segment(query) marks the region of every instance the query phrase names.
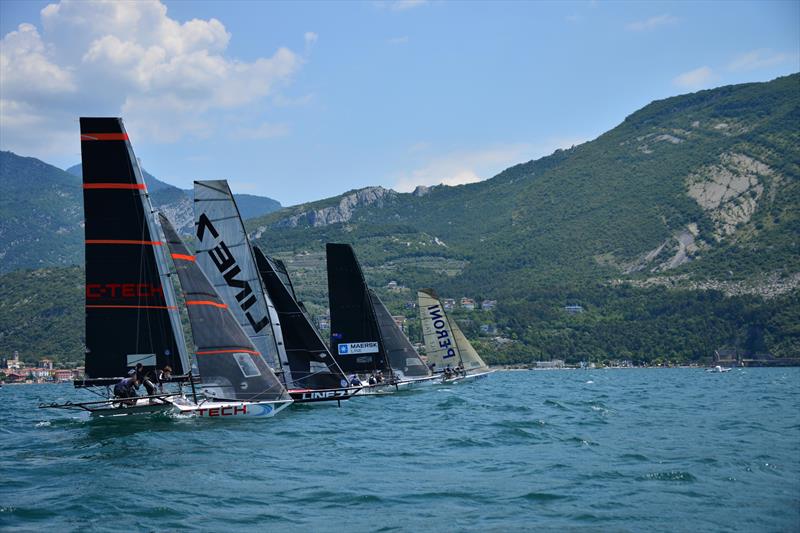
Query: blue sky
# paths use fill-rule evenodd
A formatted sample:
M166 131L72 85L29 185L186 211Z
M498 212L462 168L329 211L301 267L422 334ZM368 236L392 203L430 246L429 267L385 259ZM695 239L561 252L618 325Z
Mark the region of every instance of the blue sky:
M355 188L376 184L408 192L417 184L464 183L489 178L506 167L594 138L652 100L726 84L767 80L800 70L800 2L452 2L430 1L322 2L14 2L0 2L0 148L66 167L80 161L77 116L123 116L143 167L164 180L188 189L193 179L228 179L235 191L271 196L286 205L328 197Z

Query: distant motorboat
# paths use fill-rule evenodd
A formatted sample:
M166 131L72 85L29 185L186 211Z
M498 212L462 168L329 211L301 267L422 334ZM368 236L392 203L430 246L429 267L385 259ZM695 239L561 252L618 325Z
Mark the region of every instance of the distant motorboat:
M719 365L718 365L713 368L708 368L705 370L706 372L719 373L728 372L732 370L732 369L727 367L723 367Z

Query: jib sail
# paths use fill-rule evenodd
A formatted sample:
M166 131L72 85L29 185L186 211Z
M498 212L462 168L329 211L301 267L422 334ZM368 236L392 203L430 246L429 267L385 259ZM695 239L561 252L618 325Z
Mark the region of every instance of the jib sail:
M418 290L418 309L420 317L428 362L435 364L435 370L441 371L448 365L453 368L462 363L465 370L481 369L487 367L483 361L461 331L457 324L448 317L440 300L432 289Z
M292 383L292 377L287 363L277 314L260 281L252 250L235 201L226 180L194 181L194 207L198 247L196 256L198 263L249 338L267 362L284 381L288 388Z
M286 390L241 327L228 306L223 301L184 244L166 217L160 213L160 221L171 253L184 295L194 342L196 346L196 358L205 394L216 399L247 401L279 400L289 398Z
M388 310L374 291L370 289L369 293L381 333L383 346L392 369L396 372L401 372L404 377L417 377L430 376L431 372L399 327Z
M126 376L130 368L139 363L152 370L169 364L177 376L189 370L188 357L173 289L168 277L162 242L152 216L152 210L143 178L121 118L80 118L85 228L85 317L86 333L85 380L76 382L76 386L100 385L113 383Z
M392 370L382 346L380 329L363 274L351 246L347 244L327 243L326 250L328 284L331 321L331 349L342 369L346 372L373 372L377 370Z
M258 247L253 247L256 262L264 285L278 313L285 348L293 380L293 387L308 389L320 389L339 388L345 376L301 305L296 300L285 267L277 265L275 260L266 256ZM289 282L288 287L284 280Z

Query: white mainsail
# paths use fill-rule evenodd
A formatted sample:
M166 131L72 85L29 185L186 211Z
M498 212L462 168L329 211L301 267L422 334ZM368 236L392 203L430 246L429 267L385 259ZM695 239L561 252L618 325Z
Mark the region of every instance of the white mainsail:
M276 374L283 377L284 384L288 387L293 383L285 351L277 312L262 286L250 244L237 207L226 180L194 181L195 220L197 243L196 260L224 301L233 312L239 324Z
M448 366L455 367L461 363L466 371L472 370L485 369L486 365L455 322L449 319L438 297L432 289L425 289L418 291L418 309L422 325L423 335L428 363L435 364L434 370L441 371Z

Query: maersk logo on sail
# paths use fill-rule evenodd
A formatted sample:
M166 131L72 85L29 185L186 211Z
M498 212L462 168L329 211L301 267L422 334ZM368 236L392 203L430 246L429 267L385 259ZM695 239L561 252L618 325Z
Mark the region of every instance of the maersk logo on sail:
M444 318L443 312L438 304L427 308L431 320L433 325L438 342L439 347L446 350L446 354L441 357L445 359L456 356L455 351L452 347L452 340L447 328L446 322Z
M338 351L339 355L359 354L370 353L376 353L379 351L378 342L360 342L356 343L342 343L338 345Z

